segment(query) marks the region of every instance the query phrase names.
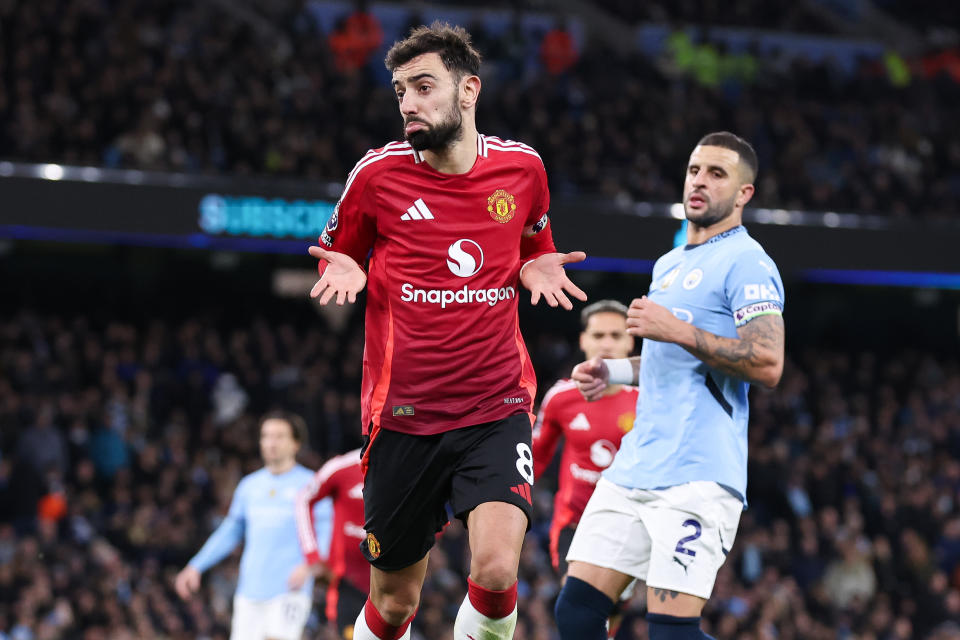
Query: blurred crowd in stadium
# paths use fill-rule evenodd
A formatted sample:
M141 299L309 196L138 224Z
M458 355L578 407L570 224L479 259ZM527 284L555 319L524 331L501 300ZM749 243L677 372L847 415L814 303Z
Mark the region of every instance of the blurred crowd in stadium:
M236 565L228 561L205 576L202 597L183 604L172 591L172 578L223 515L239 477L259 467L255 417L278 402L306 415L314 448L303 460L310 467L357 444L358 334L334 335L317 320L309 328L258 321L227 329L202 316L134 323L20 313L0 316L0 639L13 640L160 638L227 638ZM953 356L907 350L885 353L816 351L794 346L782 384L773 392L753 392L749 507L705 615L705 629L719 638L960 639L960 381L960 360ZM552 602L560 585L550 566L547 549L552 480L549 473L536 485L535 500L539 515L525 545L521 566L518 640L554 639ZM448 638L465 582L465 534L453 524L434 550L414 638ZM541 364L541 392L577 360L573 338L528 328L533 359ZM645 639L642 593L630 604L619 638ZM317 606L310 637L327 638Z
M487 61L479 120L481 130L530 143L542 154L557 197L579 190L627 200L674 201L685 150L705 131L730 128L754 142L764 167L754 205L944 218L960 199L960 123L951 115L960 97L960 59L955 48L941 47L906 61L894 53L841 61L830 55L818 61L749 46L734 53L725 46L693 41L678 29L657 53L611 50L606 43L571 37L565 17L541 27L524 29L520 12L512 25L492 34L478 17L468 26ZM287 9L251 25L212 3L44 0L0 3L3 38L0 149L7 159L185 171L252 173L342 181L361 154L401 135L395 101L382 70L382 50L389 44L375 14L361 10L327 26L310 2L275 3ZM633 19L687 20L699 16L697 23L815 29L795 8L784 13L760 2L739 2L735 11L718 2L696 12L686 3L606 3L611 10L645 6ZM409 25L420 23L422 15L408 11Z

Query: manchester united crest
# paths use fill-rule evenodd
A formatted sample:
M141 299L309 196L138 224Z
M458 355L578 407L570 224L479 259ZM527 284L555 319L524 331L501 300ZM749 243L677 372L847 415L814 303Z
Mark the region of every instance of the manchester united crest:
M488 205L487 209L493 220L502 224L509 222L515 216L516 206L515 199L513 195L502 189L498 189L488 197Z
M635 414L631 412L632 413L624 413L617 417L617 424L620 429L625 433L631 431L634 425Z
M368 532L366 541L367 545L370 555L373 559L377 559L381 552L380 546L379 542L373 533Z

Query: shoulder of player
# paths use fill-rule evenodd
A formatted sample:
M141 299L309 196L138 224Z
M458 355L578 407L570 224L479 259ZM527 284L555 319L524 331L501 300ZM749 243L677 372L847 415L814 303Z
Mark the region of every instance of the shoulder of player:
M656 273L660 270L671 266L675 266L674 263L677 262L679 255L684 251L684 246L682 245L676 247L659 257L655 262L653 268L653 273Z
M315 477L317 484L321 484L329 478L341 471L360 464L360 448L340 455L332 457L316 472Z
M581 395L575 382L569 379L561 379L554 383L544 396L541 402L541 409L544 409L551 405L555 406L563 403L570 398Z
M365 182L400 165L415 163L415 152L409 143L405 141L393 141L379 148L369 150L355 165L348 176L344 189L345 193L356 181Z
M543 160L534 148L524 143L511 140L505 140L498 137L479 134L479 152L487 158L495 158L499 161L511 161L520 165L529 166L543 170Z
M731 266L738 263L754 260L759 261L760 264L769 271L774 272L778 271L776 264L760 243L746 234L742 234L737 243L730 244L726 255L730 262Z

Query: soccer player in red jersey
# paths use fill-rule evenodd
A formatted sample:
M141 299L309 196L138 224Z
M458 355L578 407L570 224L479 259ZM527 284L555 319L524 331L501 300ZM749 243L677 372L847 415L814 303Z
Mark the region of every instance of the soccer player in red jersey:
M312 255L320 260L321 277L310 293L322 303L352 301L367 286L362 402L364 498L366 540L362 550L372 566L370 595L355 625L354 640L393 640L409 636L435 534L447 523L445 504L467 525L471 555L468 591L455 622L455 640L512 638L516 620L516 586L520 549L530 520L533 461L530 446L535 377L519 328L517 309L520 283L531 292L531 301L572 309L567 293L583 301L587 296L567 278L562 265L585 259L583 252L564 254L555 251L548 217L549 195L545 171L539 155L526 145L477 133L475 115L480 89L480 58L464 29L439 23L417 28L390 49L386 57L404 126L404 140L366 153L349 176L340 200Z
M562 577L566 572L565 557L577 523L603 469L611 463L624 434L633 427L638 391L635 387L611 384L596 401L587 401L572 380L564 379L555 383L543 398L534 431L532 444L535 477L539 478L550 463L561 438L564 442L558 475L558 484L550 533L550 552L553 566ZM597 357L610 359L629 357L635 343L626 328L627 306L613 300L602 300L585 307L581 313L582 330L579 341L580 347L588 360Z
M298 534L306 562L292 571L289 582L291 589L299 588L310 572L321 579L326 575L329 579L325 610L327 619L335 623L341 637L350 638L355 616L363 608L370 585L370 567L359 548L360 542L365 541L363 501L363 481L360 465L360 449L330 459L318 470L309 484L300 491L296 500L296 517ZM334 512L332 537L327 562L322 562L316 534L313 509L314 505L325 497L332 498Z

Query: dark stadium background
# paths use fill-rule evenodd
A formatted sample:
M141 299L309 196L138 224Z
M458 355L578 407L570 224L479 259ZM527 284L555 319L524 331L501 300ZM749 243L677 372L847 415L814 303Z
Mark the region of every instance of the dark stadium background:
M185 605L172 592L172 577L213 528L240 476L258 466L255 417L277 404L304 413L312 433L308 467L357 444L361 309L322 313L305 297L316 271L305 252L329 214L348 170L366 149L396 138L399 122L380 62L384 48L409 25L440 17L469 26L486 58L478 122L483 132L529 142L542 153L551 182L555 234L560 250L585 249L591 258L572 277L594 298L629 300L647 290L651 261L671 247L681 223L675 217L685 156L703 132L728 128L755 142L762 169L746 225L777 261L785 278L788 366L778 390L753 392L749 509L705 615L705 629L718 638L960 639L960 197L960 16L956 3L889 0L504 2L374 3L368 7L383 32L379 45L350 40L348 2L108 0L0 1L0 617L0 639L227 638L236 558L206 574L202 596ZM545 553L553 481L549 473L537 485L538 520L527 541L521 565L519 640L556 638L551 609L558 586ZM452 526L434 554L413 637L447 638L464 591L464 537ZM577 314L524 305L520 318L543 391L576 362ZM642 597L633 600L618 638L646 639ZM317 608L306 637L327 638ZM541 51L548 33L557 49Z

